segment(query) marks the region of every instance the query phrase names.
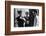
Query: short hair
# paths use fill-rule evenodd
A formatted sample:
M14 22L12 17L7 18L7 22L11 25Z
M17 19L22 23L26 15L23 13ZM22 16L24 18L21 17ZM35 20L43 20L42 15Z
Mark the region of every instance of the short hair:
M22 11L17 11L19 15L20 13L21 15Z
M36 12L37 14L37 9L29 9L31 12L31 14L33 10L35 14Z

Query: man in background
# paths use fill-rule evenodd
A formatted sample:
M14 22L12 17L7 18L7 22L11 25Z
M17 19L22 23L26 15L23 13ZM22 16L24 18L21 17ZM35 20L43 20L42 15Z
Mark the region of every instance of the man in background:
M26 12L25 15L27 15L23 18L25 18L25 27L29 27L29 12Z
M34 26L34 19L36 15L35 13L35 9L29 9L29 20L30 18L29 22L30 26Z
M34 24L34 26L40 26L38 25L39 23L39 11L37 9L35 12Z

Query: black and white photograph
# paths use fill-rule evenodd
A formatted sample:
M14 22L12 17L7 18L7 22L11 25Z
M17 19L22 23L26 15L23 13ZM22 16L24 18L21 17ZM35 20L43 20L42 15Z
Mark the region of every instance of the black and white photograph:
M38 6L24 6L20 5L22 6L18 5L11 5L11 31L20 31L31 30L41 30L42 28L42 15L41 17L42 13L42 11L41 13L42 9L42 8ZM18 30L18 29L19 29L20 30ZM22 30L22 29L23 29L24 30Z
M40 33L44 33L45 29L45 10L44 3L40 3L32 2L21 2L17 1L19 2L15 1L4 1L6 2L5 7L6 12L5 10L5 17L6 15L5 19L5 23L6 21L5 26L6 30L5 28L5 34L8 35L13 35L26 34L33 34Z
M35 25L35 27L39 25L39 9L34 9L22 8L14 8L14 27L34 27Z

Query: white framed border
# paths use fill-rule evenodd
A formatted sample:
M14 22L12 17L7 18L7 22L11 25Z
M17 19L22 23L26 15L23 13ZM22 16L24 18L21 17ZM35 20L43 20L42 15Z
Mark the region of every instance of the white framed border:
M42 6L24 6L20 5L22 6L18 5L11 5L11 30L9 31L23 31L34 30L42 30ZM39 9L39 27L14 27L14 8L23 8L34 9Z

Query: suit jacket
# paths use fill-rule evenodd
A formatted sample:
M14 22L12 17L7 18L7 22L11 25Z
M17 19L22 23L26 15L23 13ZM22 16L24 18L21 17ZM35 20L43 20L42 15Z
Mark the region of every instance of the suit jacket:
M18 27L23 27L24 21L24 20L20 18L22 16L19 16L16 18L18 22Z

